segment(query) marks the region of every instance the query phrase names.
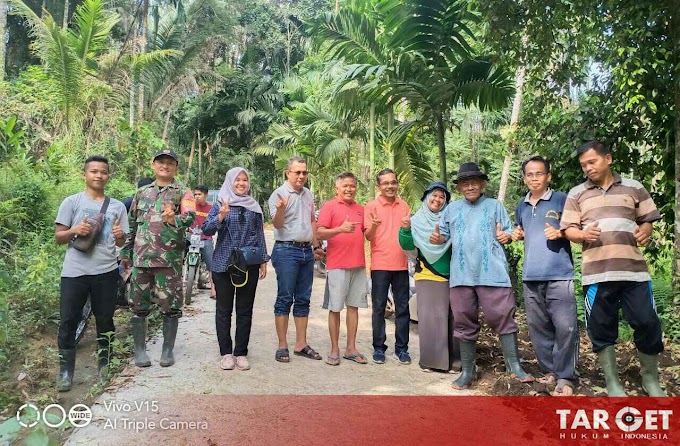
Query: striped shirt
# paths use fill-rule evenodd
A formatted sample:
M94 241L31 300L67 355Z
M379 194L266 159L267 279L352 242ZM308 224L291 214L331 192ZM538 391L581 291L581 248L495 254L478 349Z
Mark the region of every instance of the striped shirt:
M646 262L638 248L634 233L636 226L645 223L649 223L659 220L661 216L648 192L638 181L622 178L614 172L614 181L608 189L604 190L589 179L569 192L561 220L560 229L574 228L585 229L596 221L602 232L598 242L583 242L582 277L583 285L614 281L627 281L642 282L651 280Z

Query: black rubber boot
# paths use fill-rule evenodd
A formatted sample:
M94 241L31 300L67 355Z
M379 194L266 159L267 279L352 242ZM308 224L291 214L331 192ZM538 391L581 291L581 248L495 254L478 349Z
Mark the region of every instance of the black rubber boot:
M172 366L175 362L173 352L178 326L178 318L165 317L163 324L163 343L160 364L163 367L167 367Z
M139 367L148 367L152 364L146 352L146 318L134 315L131 319L131 327L134 343L134 355L135 365Z
M477 376L475 366L476 346L476 342L464 341L459 341L460 349L460 353L462 365L462 373L460 377L453 382L452 387L457 390L466 389L470 387L473 381L477 380Z
M638 351L638 354L640 362L640 373L642 380L642 387L649 396L654 397L667 397L666 392L660 387L658 371L659 355L648 355Z
M70 350L59 350L59 361L60 369L56 384L58 392L65 392L71 390L75 366L75 348Z
M524 371L521 365L519 357L517 341L517 333L509 333L511 334L500 335L501 345L507 374L515 375L517 379L523 382L530 382L534 381L534 377Z
M619 377L615 346L610 345L597 353L602 370L604 374L608 397L626 397L626 394Z

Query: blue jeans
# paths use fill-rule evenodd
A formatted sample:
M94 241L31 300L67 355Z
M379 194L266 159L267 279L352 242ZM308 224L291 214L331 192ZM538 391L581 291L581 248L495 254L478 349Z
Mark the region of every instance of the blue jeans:
M408 352L410 315L409 310L409 275L407 270L397 271L390 271L376 270L371 272L372 288L371 292L372 300L372 318L373 344L374 350L386 351L385 311L389 289L391 284L395 308L395 353Z
M212 260L214 249L213 240L206 240L202 240L201 253L204 262L206 266L208 271L212 271Z
M274 246L271 257L272 263L276 271L278 288L276 302L274 308L275 316L285 316L289 314L292 305L294 317L308 317L311 297L314 266L314 255L311 247L303 248L277 242Z

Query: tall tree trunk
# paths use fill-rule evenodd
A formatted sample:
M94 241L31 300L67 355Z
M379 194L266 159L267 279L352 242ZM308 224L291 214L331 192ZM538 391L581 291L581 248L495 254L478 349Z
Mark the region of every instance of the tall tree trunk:
M169 126L171 114L171 110L168 110L166 114L163 132L162 136L162 140L164 145L167 146L167 142Z
M146 36L148 23L149 5L149 0L145 0L140 11L140 16L138 32L137 46L138 54L143 54L146 52L147 42ZM138 129L143 121L144 114L145 88L144 83L138 79L137 92L137 110L136 125Z
M376 125L375 108L375 104L371 103L370 107L370 111L369 136L369 179L368 184L372 184L374 180L376 172L375 171L375 141ZM374 198L376 191L375 187L369 187L370 193L368 194Z
M675 153L675 195L674 218L674 244L672 282L672 287L674 298L674 302L680 302L680 64L675 63L673 67L674 74L673 78L674 82L675 116L675 133L674 137ZM670 27L671 31L671 35L674 42L674 61L680 60L680 4L676 1L668 2L672 5Z
M197 132L198 138L197 152L198 156L198 184L202 184L203 180L202 163L202 145L200 132Z
M498 196L499 201L504 202L507 191L512 160L515 147L515 141L514 132L517 128L522 102L523 87L525 82L525 76L526 68L524 62L521 62L516 75L516 91L513 103L510 125L511 131L507 143L506 150Z
M187 169L185 177L185 181L188 185L190 182L190 173L192 165L195 152L196 144L197 140L197 136L195 133L193 136L191 148L187 166Z
M394 107L390 104L387 111L387 129L388 135L392 135L391 134L394 128ZM390 144L388 154L388 166L390 169L394 169L395 163L395 158L393 149Z
M63 15L62 24L62 29L66 30L68 26L69 16L69 0L65 0L64 3ZM4 32L2 35L4 36Z
M7 23L7 17L8 9L6 0L0 0L0 36L2 36L2 42L0 45L0 81L3 81L5 76L6 54L7 49L6 44L4 37L6 35Z
M447 179L447 167L445 139L445 130L442 113L438 112L436 116L437 130L437 138L438 150L440 166L440 179L444 184L448 184Z

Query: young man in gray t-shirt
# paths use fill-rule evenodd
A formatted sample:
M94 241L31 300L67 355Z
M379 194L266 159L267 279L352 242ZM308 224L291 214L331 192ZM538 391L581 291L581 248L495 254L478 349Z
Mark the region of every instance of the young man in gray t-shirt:
M68 197L61 203L55 223L55 239L58 244L68 244L61 274L60 313L60 323L58 333L58 343L60 358L60 370L57 380L57 391L68 391L71 387L75 365L75 332L82 315L82 311L89 295L95 318L99 352L98 359L99 373L100 379L106 379L108 372L110 335L105 334L115 332L113 316L115 310L119 278L116 247L124 245L126 234L129 230L126 209L122 202L110 198L101 230L97 235L93 246L85 253L73 247L73 241L78 237L87 237L94 229L93 218L101 212L106 198L104 190L109 178L109 167L107 158L99 156L91 156L85 161L83 174L86 185L86 190Z

